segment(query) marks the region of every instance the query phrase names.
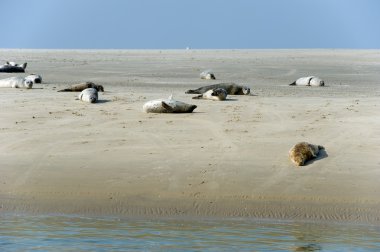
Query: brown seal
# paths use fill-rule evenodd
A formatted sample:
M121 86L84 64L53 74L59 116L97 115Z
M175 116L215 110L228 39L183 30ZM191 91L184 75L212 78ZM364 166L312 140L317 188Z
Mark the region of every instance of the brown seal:
M68 88L57 91L60 92L80 92L88 88L93 88L97 90L98 91L104 92L104 89L102 85L98 85L92 82L83 82L85 83L76 84L72 85Z
M293 146L289 151L289 156L292 162L296 164L298 166L302 166L306 163L305 162L311 159L316 158L318 154L321 149L324 149L324 147L319 145L310 144L306 142L300 142Z

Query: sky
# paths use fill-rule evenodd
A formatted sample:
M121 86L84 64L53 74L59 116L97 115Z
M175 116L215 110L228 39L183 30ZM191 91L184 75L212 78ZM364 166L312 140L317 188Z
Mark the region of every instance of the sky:
M196 49L224 49L331 48L380 49L380 0L0 0L0 14L2 22L0 30L0 48L63 49L180 49L188 47Z

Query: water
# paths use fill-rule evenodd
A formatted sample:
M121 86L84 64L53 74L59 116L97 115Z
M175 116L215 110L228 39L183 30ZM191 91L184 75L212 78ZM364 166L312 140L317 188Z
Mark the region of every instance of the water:
M93 218L73 216L25 216L8 215L0 217L0 251L124 251L128 250L161 251L380 251L380 226L306 223L277 221L240 220L138 220L111 218Z

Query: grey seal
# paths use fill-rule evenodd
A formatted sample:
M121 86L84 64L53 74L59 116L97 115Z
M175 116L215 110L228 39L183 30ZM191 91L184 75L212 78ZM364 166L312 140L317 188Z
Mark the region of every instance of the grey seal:
M98 85L92 82L83 82L85 83L81 83L72 85L68 88L63 89L56 92L80 92L88 88L93 88L97 90L98 91L104 92L104 89L102 85Z
M246 86L239 85L234 83L220 83L218 84L210 85L198 88L198 89L193 90L189 90L184 93L189 94L202 94L208 91L213 89L220 88L225 89L229 95L249 95L250 93L250 88Z
M42 76L40 75L34 74L32 74L25 77L26 80L32 80L34 84L35 82L35 84L38 83L42 83Z
M221 101L226 100L227 95L227 91L225 89L221 88L217 88L209 90L202 94L198 96L193 97L193 99L205 99L217 101Z
M84 89L79 95L78 98L83 101L92 103L96 103L98 100L98 91L94 88L86 88L88 89Z
M2 65L0 65L0 72L13 73L21 72L25 72L25 71L27 64L26 62L20 65L13 62L6 62L6 64Z
M161 99L153 100L146 102L143 106L143 111L147 113L191 113L198 106L194 105L185 103L180 101L174 100L172 96L171 96L167 99Z
M205 79L209 80L211 79L215 80L216 79L214 73L210 70L206 70L202 72L201 71L200 77L201 79Z

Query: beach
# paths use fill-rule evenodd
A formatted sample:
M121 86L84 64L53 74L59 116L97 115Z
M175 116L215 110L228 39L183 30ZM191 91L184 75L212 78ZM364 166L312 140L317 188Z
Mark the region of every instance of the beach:
M27 62L27 74L0 74L0 79L36 73L42 75L43 83L34 85L31 90L4 88L0 89L0 212L45 213L150 217L236 217L380 223L380 76L380 50L9 50L1 49L0 55L1 64L7 60L19 63ZM193 95L185 94L186 90L223 82L233 82L250 86L252 95L246 96L228 96L226 101L193 100ZM168 97L172 94L174 99L198 105L192 114L149 114L142 112L142 105L149 100ZM300 140L326 147L318 158L301 167L295 167L288 157L288 150ZM105 92L99 94L99 103L90 104L76 100L78 93L56 91L70 85L90 80L104 86ZM325 87L297 87L287 86L301 76L317 75L325 81ZM200 80L199 73L206 69L213 69L217 80Z

